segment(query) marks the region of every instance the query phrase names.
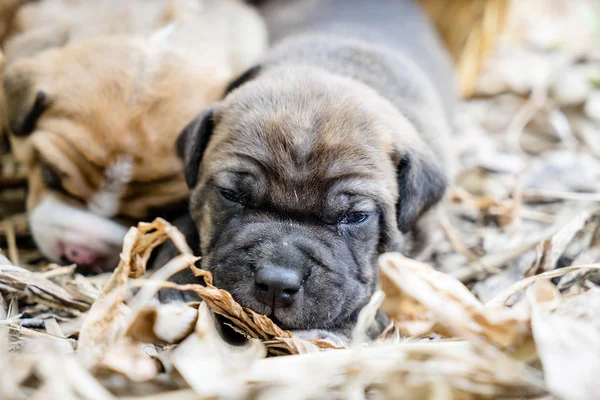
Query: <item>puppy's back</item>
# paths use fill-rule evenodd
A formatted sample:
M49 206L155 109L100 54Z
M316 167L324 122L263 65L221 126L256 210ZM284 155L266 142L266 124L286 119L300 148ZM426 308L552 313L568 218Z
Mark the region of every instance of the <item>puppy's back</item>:
M322 34L338 38L359 40L374 46L383 46L404 56L416 64L425 74L437 90L447 112L452 113L456 97L456 91L451 62L432 23L426 16L415 0L263 0L261 4L261 10L268 26L272 42L276 43L284 39L301 34Z

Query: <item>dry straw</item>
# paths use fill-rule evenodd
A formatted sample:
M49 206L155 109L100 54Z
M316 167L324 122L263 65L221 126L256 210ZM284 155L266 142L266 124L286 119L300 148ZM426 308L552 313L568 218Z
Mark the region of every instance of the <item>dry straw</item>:
M82 281L71 268L55 268L53 274L26 271L0 258L1 313L0 334L3 355L0 359L0 397L5 398L82 398L86 399L145 398L148 392L162 398L182 396L189 399L226 398L362 398L367 394L373 398L535 398L551 392L578 399L596 389L595 377L585 371L600 361L590 351L599 349L596 312L585 305L600 303L600 289L585 287L585 280L578 280L583 289L576 295L565 296L547 279L570 273L600 270L600 265L577 266L549 272L516 283L500 298L483 305L460 281L425 264L393 253L383 255L379 262L382 286L359 316L352 347L344 349L322 340L305 341L276 326L270 319L238 305L228 293L212 286L210 274L193 267L196 260L180 232L165 221L157 218L152 224L142 223L127 233L119 266L102 285ZM170 239L182 253L148 277L145 268L152 249ZM204 301L200 303L158 305L153 296L160 288L195 291ZM394 319L394 325L382 337L368 344L364 335L383 299L383 309ZM170 275L189 267L205 284L179 285L165 281ZM563 363L569 363L571 376L579 374L578 386L574 390L556 368ZM238 332L242 341L231 345L223 335L223 323ZM520 293L527 294L509 307L506 302ZM572 227L565 227L556 237L571 235ZM547 372L546 379L534 365L541 363ZM433 334L438 340L416 340ZM92 296L86 285L98 288ZM581 356L585 363L575 362Z
M593 112L600 62L597 49L600 13L594 14L594 1L544 0L513 2L511 7L526 28L525 40L496 50L478 81L470 83L492 41L478 35L495 31L504 23L507 1L423 1L439 24L462 71L463 87L476 98L460 103L455 144L462 167L443 207L440 235L432 235L433 247L425 262L408 259L398 254L385 254L379 261L381 286L361 314L350 344L344 348L323 340L304 341L235 302L230 294L211 285L210 275L193 267L196 259L178 231L161 219L131 229L123 246L120 264L113 274L83 277L72 266L60 267L47 263L32 246L24 208L26 173L0 145L0 280L0 399L205 399L222 398L299 399L314 398L437 399L536 398L590 399L600 393L597 372L600 368L600 205L600 117ZM144 270L152 248L171 239L181 253L157 272ZM160 305L153 295L162 288L195 291L204 302ZM395 322L376 341L366 342L365 334L380 304ZM187 268L205 280L206 285L179 285L166 281L170 275ZM235 346L224 339L223 332L238 332L240 341ZM444 28L441 16L452 23Z
M437 0L419 0L434 21L457 66L457 74L462 95L468 97L474 93L477 77L483 66L485 59L493 48L497 38L503 29L510 4L510 0L453 0L449 1Z

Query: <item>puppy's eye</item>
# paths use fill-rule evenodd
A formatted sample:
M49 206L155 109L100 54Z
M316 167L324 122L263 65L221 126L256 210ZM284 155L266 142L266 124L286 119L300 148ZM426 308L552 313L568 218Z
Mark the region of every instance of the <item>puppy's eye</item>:
M369 216L369 214L364 212L353 212L346 214L342 220L341 219L340 224L358 224L365 221Z
M44 161L40 161L40 166L42 182L45 184L48 189L57 190L62 189L62 177L59 171L58 171L52 166Z
M231 190L223 189L218 189L218 190L222 197L229 201L234 202L241 203L242 201L242 195Z

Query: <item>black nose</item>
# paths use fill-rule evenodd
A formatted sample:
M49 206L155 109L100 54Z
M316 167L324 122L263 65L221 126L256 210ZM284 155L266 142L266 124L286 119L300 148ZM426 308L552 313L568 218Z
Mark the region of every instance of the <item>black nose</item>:
M263 266L256 270L255 275L255 296L257 300L266 305L277 308L288 307L294 303L296 295L302 284L302 277L300 273L290 268L286 268L277 266Z

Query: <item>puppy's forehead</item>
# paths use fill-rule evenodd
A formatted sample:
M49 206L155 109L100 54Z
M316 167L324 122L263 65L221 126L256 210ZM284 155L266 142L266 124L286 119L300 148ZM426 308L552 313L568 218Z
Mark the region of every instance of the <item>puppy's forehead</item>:
M303 177L307 174L322 177L332 177L346 173L371 171L376 172L379 166L378 161L385 155L377 139L377 132L370 125L348 109L331 105L311 106L304 108L300 105L296 110L288 107L264 107L258 115L233 113L224 117L224 124L229 133L224 147L238 157L249 158L271 173L280 176L286 176L293 172L294 176Z
M272 203L291 205L296 204L297 208L324 208L324 203L335 197L349 202L353 199L344 196L370 198L376 201L386 196L386 183L391 168L391 162L380 140L377 125L357 109L355 104L340 104L318 96L312 100L306 99L273 99L269 103L263 99L260 110L255 109L240 111L234 106L221 114L217 126L219 141L213 148L219 149L209 156L218 161L209 164L216 165L219 173L213 175L225 186L241 185L254 192L268 194Z

